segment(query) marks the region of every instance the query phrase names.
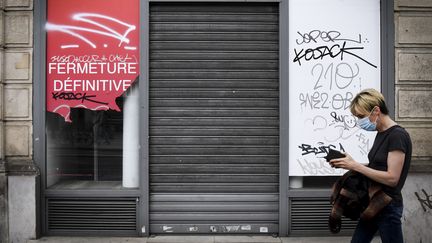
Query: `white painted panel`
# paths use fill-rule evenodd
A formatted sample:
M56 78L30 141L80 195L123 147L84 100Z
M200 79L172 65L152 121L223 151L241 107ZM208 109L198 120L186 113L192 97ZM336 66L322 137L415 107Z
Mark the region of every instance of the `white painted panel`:
M360 90L367 88L374 88L380 90L380 0L291 0L289 16L289 56L290 60L289 69L289 112L290 116L289 125L289 159L291 176L322 176L343 174L343 170L331 168L324 158L329 147L344 150L350 154L358 161L367 163L367 154L372 145L375 133L367 132L361 130L355 126L356 118L352 116L349 110L349 106L352 99Z

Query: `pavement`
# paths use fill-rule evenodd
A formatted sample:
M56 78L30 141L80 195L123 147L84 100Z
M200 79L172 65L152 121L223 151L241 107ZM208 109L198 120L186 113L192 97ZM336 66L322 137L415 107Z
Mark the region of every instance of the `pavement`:
M26 243L341 243L350 242L351 237L342 236L340 237L285 237L259 236L187 236L182 235L178 236L153 236L146 238L116 237L44 237L37 240L30 240ZM378 236L371 243L382 243Z

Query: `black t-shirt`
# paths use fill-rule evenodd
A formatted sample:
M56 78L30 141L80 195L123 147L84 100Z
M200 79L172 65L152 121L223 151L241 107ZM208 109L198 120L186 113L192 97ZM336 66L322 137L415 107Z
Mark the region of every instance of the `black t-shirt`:
M387 171L387 158L389 152L397 150L401 151L405 153L405 158L404 163L399 181L396 187L392 187L384 185L382 185L382 188L385 193L392 197L394 201L402 203L402 199L401 190L405 182L408 172L411 160L412 149L412 145L410 137L407 131L403 128L398 125L396 125L382 132L378 132L374 141L374 143L368 155L369 161L369 167L374 169L383 171Z

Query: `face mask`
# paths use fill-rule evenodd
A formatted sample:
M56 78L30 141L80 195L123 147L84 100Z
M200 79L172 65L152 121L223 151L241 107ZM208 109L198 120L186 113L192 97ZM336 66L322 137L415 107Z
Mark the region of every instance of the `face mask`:
M365 118L358 119L357 124L359 126L363 129L367 131L376 131L376 123L371 122L369 118L369 117L372 113L374 109L372 109L371 114L370 112L369 116L363 117Z

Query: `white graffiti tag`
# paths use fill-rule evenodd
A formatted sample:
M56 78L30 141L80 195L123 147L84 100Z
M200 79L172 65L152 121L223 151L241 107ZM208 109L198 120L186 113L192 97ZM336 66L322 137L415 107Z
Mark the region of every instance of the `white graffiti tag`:
M83 27L71 25L65 25L50 23L46 23L46 31L57 31L65 33L80 39L85 42L93 48L97 48L96 44L78 32L88 32L105 36L113 38L119 40L119 47L124 43L129 44L131 39L127 38L130 32L136 29L136 25L132 25L111 17L99 14L93 13L79 13L72 16L73 20L84 22L95 26L100 29L96 29ZM96 21L97 19L108 20L112 22L120 25L126 27L126 30L122 33L120 33L114 29L108 26ZM61 48L78 48L80 45L65 45ZM127 50L136 50L136 47L132 46L123 46Z

